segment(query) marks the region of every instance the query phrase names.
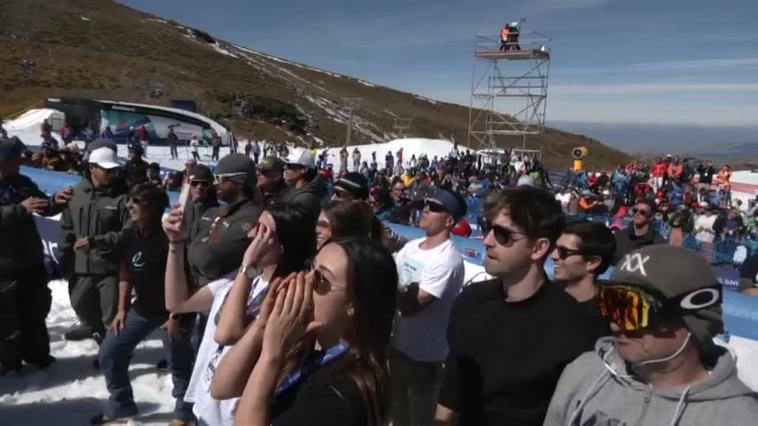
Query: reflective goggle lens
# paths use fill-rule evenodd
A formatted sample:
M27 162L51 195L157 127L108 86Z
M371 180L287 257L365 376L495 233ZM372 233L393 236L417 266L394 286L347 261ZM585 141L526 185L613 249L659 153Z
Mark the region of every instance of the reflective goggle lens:
M651 296L637 288L623 285L613 285L611 286L600 286L598 297L600 312L603 317L616 324L625 331L633 331L648 328L651 324L651 317L654 311L653 303L655 299Z

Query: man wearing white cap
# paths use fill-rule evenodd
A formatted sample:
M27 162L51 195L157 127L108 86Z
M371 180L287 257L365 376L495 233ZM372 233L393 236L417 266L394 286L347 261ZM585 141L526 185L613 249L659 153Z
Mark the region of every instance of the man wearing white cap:
M127 204L127 189L119 174L121 167L116 158L115 145L102 141L94 141L89 154L89 177L84 179L74 188L72 198L61 218L61 233L60 250L63 256L62 262L64 273L69 278L69 292L72 306L81 320L83 328L73 330L65 334L67 340L80 340L92 336L99 342L116 314L117 308L119 263L107 257L119 240L122 228L128 223Z
M314 158L308 149L298 147L292 149L284 160L284 179L289 188L282 194L281 201L302 205L313 216L314 220L319 214L321 207L321 199L325 196L326 190L324 182L316 172Z

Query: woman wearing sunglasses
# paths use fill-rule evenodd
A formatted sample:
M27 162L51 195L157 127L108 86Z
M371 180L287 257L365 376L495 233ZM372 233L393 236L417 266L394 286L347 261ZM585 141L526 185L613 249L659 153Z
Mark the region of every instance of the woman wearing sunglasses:
M168 358L174 386L172 394L176 399L173 416L177 424L193 420L191 405L185 403L183 399L191 373L193 357L188 331L190 325L168 312L164 305L164 269L168 252L168 241L161 229L161 217L168 204L168 198L165 192L151 184L142 184L135 187L131 192L127 207L132 226L125 228L115 252L121 260L121 270L119 280L118 312L100 348L99 357L100 368L104 375L110 396L104 408L104 413L92 418L92 424L104 424L112 420L136 415L137 411L128 374L129 360L136 346L155 330L161 328L165 331L162 335L163 343ZM132 301L132 289L136 297Z
M320 214L315 227L317 244L317 248L322 248L328 241L349 237L362 237L379 238L382 232L381 223L376 220L369 205L361 201L332 201L327 206Z
M225 278L212 282L193 293L189 289L184 267L184 252L180 245L185 232L182 228L181 210L173 209L163 227L172 244L166 268L166 307L173 312L210 312L200 346L186 397L187 401L194 403L193 411L202 424L213 425L230 425L233 420L234 400L224 401L211 398L209 391L210 384L219 361L223 358L228 350L244 333L249 324L257 315L272 279L305 269L315 250L314 225L308 214L296 205L288 204L277 204L264 211L248 234L251 241L243 257L242 265L233 279Z
M235 425L384 425L387 419L388 389L387 358L397 290L397 272L391 255L377 242L363 238L349 238L328 243L317 254L312 271L291 276L273 286L262 306L260 315L219 366L212 388L213 395L229 396L242 395L236 412ZM234 377L238 380L219 383L222 376Z

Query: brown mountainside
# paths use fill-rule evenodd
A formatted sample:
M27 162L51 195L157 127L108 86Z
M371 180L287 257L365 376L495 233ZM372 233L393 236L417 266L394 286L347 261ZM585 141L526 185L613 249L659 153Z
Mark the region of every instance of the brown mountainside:
M462 146L466 140L469 112L468 107L428 99L278 58L231 44L206 33L106 0L0 0L0 90L3 94L0 104L0 116L7 117L39 104L47 96L71 96L130 101L168 105L171 99L195 99L202 113L229 123L237 134L308 144L313 141L341 145L345 138L347 116L342 106L343 98L358 97L363 99L355 114L353 143L381 142L394 138L393 125L395 117L413 118L410 136L436 138L453 136ZM587 162L590 167L608 167L628 161L629 156L586 137L548 128L546 133L528 138L528 148L543 148L546 165L553 168L569 166L568 155L572 147L585 145L591 152ZM521 147L521 137L503 138L502 147ZM34 72L28 73L20 65L25 58L35 62ZM159 88L164 95L156 99L149 95Z

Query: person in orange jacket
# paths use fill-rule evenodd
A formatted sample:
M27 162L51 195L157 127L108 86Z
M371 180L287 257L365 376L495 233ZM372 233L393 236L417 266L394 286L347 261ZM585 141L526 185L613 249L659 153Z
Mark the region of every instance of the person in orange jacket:
M683 166L680 161L679 157L674 157L673 161L669 164L667 174L668 172L668 177L670 181L677 182L681 182L682 177L683 173Z
M507 51L507 44L509 40L510 28L509 24L505 24L503 28L501 30L500 35L501 43L499 49L501 51Z

